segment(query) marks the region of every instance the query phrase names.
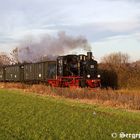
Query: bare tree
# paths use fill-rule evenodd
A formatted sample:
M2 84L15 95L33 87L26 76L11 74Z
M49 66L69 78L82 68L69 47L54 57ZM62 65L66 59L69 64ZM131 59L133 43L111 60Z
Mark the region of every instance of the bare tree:
M9 65L11 62L11 58L9 57L8 56L6 53L1 53L0 56L0 66L7 65Z
M117 69L121 67L126 65L127 63L128 65L129 59L129 55L125 53L117 52L118 53L113 53L103 57L101 63L103 63L110 67L111 68Z
M116 89L116 88L124 86L126 87L127 85L127 78L128 80L131 76L131 74L129 66L129 55L124 53L118 52L116 53L112 53L108 55L103 57L101 62L99 66L100 70L101 68L102 74L101 76L102 80L102 85L104 85L106 87L111 87Z

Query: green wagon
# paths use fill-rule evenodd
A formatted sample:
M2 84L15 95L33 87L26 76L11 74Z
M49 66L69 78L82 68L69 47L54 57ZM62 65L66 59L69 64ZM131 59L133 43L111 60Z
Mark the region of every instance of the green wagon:
M4 67L0 67L0 82L6 81L5 80L5 68Z
M23 80L22 73L22 67L24 66L16 65L9 65L11 66L6 66L5 69L5 81L15 82L19 82Z
M25 64L24 67L24 80L25 82L29 81L38 82L43 82L48 80L49 79L55 78L56 70L56 61L44 61L46 62L41 62L35 63Z

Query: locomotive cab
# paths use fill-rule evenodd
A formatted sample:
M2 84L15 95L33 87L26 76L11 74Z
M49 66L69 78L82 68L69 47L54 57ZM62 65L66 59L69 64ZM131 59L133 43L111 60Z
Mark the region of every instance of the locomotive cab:
M59 56L57 59L57 76L77 76L78 74L78 59L77 55L68 55L64 56Z

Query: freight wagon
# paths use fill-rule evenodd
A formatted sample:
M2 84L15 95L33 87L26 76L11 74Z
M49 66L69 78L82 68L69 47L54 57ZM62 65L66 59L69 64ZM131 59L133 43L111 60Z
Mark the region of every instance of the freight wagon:
M0 67L0 82L6 81L5 80L5 68L4 67Z
M19 65L13 65L9 66L6 66L5 69L5 81L16 82L20 82L22 80L21 77L21 66Z
M33 63L25 64L24 67L24 78L23 78L25 82L32 81L35 83L38 82L36 83L41 82L45 82L43 81L47 82L48 79L54 79L56 74L56 61L46 61L44 62Z
M15 65L6 66L4 67L0 67L0 82L4 82L2 81L9 82L30 82L34 83L39 82L47 82L48 79L54 79L56 75L56 61L44 61L46 62L31 63Z

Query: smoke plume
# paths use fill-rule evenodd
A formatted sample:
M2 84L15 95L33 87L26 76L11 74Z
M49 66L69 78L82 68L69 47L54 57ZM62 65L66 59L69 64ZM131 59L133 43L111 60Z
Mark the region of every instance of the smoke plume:
M31 36L29 36L25 39L20 42L19 41L19 46L17 50L18 57L18 61L21 62L34 62L42 60L50 60L57 59L55 58L59 55L67 54L71 51L79 48L80 49L87 51L90 51L90 45L89 45L87 40L82 36L73 37L68 35L67 36L65 32L60 32L56 35L58 36L53 36L46 34L48 35L40 36L40 37L36 39Z

